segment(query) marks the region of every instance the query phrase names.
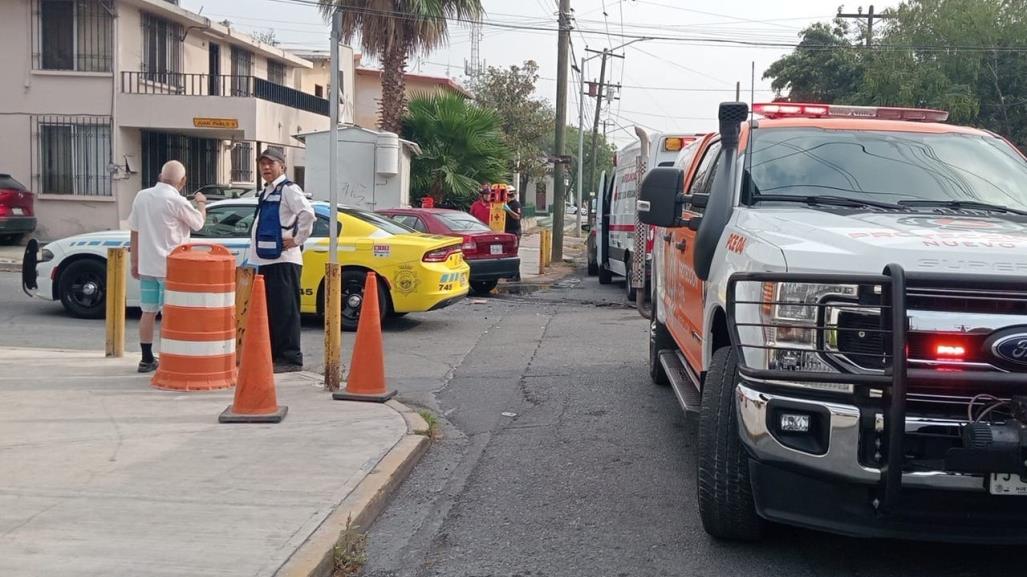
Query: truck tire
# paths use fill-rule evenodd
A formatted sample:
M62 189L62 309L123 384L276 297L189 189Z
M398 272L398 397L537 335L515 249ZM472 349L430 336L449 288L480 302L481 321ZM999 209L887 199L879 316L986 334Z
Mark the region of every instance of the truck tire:
M630 253L626 253L625 270L625 291L627 300L633 303L636 299L636 288L632 287L632 267L631 263L632 256Z
M753 541L762 537L764 522L756 513L749 473L748 457L739 438L734 390L738 374L736 352L732 347L724 347L715 352L703 387L698 439L698 497L700 514L705 531L716 539Z
M612 272L603 265L598 265L598 280L599 284L604 285L611 284L612 280Z
M662 364L659 359L659 352L662 350L672 350L676 349L676 345L665 325L658 321L654 305L651 315L650 321L649 350L649 369L651 378L653 383L661 386L665 386L669 385L669 379Z

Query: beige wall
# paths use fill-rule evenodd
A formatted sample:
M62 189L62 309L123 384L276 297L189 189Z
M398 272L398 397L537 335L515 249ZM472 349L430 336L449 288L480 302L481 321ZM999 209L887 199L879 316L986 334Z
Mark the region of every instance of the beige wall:
M356 88L354 123L359 126L377 130L379 117L378 110L382 95L381 76L375 72L357 71L356 76ZM408 99L422 93L456 92L447 86L421 78L408 76L406 84L406 94Z
M354 121L356 81L354 51L350 46L340 45L339 57L343 83L343 101L339 115L340 123L351 125ZM296 69L296 86L305 93L314 94L316 86L321 86L326 98L331 75L330 56L326 55L306 56L313 64L313 69Z

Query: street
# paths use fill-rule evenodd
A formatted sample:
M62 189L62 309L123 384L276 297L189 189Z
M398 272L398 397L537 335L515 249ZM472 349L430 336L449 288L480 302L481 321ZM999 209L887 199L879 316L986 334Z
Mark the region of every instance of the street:
M652 385L646 372L647 322L625 303L620 282L601 287L579 269L578 274L537 292L470 299L443 312L416 314L388 323L384 333L388 379L403 403L439 414L442 433L368 533L366 576L443 576L646 575L933 576L1008 575L1021 571L1021 562L1006 549L856 540L783 527L772 529L767 540L754 546L716 543L703 532L695 503L695 420L684 416L670 390ZM31 300L20 292L17 274L0 273L1 345L102 349L103 322L66 318L59 304ZM322 334L319 322L308 320L303 335L310 370L320 368ZM129 350L137 351L131 315L126 339ZM344 361L348 363L353 338L344 334Z

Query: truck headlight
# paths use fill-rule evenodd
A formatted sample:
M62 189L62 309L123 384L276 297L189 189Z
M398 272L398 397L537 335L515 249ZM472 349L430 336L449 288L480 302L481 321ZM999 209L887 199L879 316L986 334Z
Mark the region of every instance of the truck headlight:
M763 306L761 310L761 322L765 327L764 334L768 348L766 358L767 368L773 370L786 370L833 373L838 371L823 361L818 352L818 324L822 319L820 303L827 297L854 298L857 294L859 287L852 285L817 284L813 283L783 282L783 283L763 283ZM834 391L843 385L825 385ZM831 335L835 331L825 331Z

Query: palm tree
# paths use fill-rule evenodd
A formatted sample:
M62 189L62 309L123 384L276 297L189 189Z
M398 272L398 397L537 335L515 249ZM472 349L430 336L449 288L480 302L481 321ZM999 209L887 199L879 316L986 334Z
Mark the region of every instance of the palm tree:
M419 95L410 102L409 111L403 122L403 137L419 144L423 153L413 159L411 169L411 189L413 197L420 197L426 193L434 199L437 206L450 206L456 208L467 208L482 181L499 182L504 178L510 151L502 139L500 118L493 110L478 107L460 96L449 92L427 95Z
M416 54L426 54L448 42L448 20L477 21L485 13L480 0L319 0L321 14L329 21L336 8L342 12L342 41L349 43L359 35L361 48L366 54L378 58L382 65L382 97L379 110L381 129L399 133L406 104L405 68L409 57Z

